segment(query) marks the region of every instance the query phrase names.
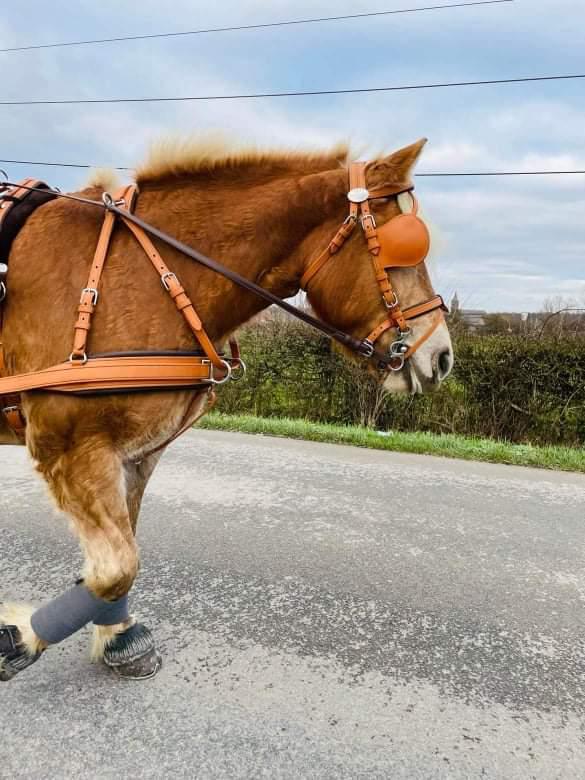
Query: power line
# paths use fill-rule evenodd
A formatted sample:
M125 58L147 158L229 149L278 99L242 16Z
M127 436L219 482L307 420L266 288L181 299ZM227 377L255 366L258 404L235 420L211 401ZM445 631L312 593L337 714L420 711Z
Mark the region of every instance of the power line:
M415 174L417 178L446 177L501 177L512 176L585 175L585 169L577 169L573 170L559 170L549 171L543 170L521 171L457 172L424 172ZM131 171L136 170L132 167L114 166L101 166L85 164L22 160L14 160L0 159L0 164L5 164L41 166L83 169L88 169L104 167L113 167L114 170L127 171Z
M521 83L584 79L585 74L572 74L568 75L543 76L437 83L377 87L300 91L219 95L210 95L171 97L117 98L42 100L0 101L1 106L60 105L105 104L172 102L203 101L215 101L310 96L339 95L388 92L491 85L500 85Z
M40 166L56 167L82 169L101 168L103 167L108 168L112 168L115 170L130 171L135 169L131 167L109 166L103 166L88 164L67 163L23 160L0 160L0 163L5 164Z
M67 47L141 40L208 34L271 28L316 23L332 22L377 17L436 10L491 5L513 2L515 0L475 0L471 2L461 2L442 5L437 5L360 13L335 16L311 18L245 25L222 27L163 33L124 36L99 39L72 41L44 44L38 44L0 49L0 53L18 52L43 49Z
M581 170L570 170L544 171L540 170L532 171L506 171L484 172L441 172L419 173L414 175L421 177L491 177L514 176L536 176L585 174L585 169Z

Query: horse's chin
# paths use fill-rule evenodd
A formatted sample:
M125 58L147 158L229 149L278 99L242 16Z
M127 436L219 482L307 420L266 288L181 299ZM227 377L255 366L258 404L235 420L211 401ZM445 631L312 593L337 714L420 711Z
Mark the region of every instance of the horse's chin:
M411 378L411 370L409 366L405 366L402 370L395 372L391 372L384 381L383 386L388 393L397 395L412 394L417 393L416 389L413 390L413 386ZM417 379L416 381L419 386L420 384ZM418 391L421 392L422 388Z

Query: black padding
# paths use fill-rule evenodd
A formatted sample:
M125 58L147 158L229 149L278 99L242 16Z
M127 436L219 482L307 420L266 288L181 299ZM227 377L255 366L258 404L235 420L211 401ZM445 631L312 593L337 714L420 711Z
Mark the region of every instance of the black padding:
M2 223L0 231L0 261L7 264L9 255L13 242L21 229L27 220L36 209L56 197L55 193L49 190L48 185L41 182L38 186L41 190L46 188L47 192L30 191L21 198L18 199L10 209ZM9 200L9 197L3 200Z

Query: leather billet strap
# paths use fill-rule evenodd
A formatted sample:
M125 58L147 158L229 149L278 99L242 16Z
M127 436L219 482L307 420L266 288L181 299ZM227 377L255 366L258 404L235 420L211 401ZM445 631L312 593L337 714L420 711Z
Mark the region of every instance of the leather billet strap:
M0 411L11 429L16 435L19 440L24 440L26 431L26 420L22 412L20 395L17 393L11 393L0 396L0 402L1 404Z
M113 231L116 221L115 215L106 212L96 247L87 285L82 291L78 308L78 317L74 327L74 341L70 359L79 360L84 360L88 357L86 353L88 333L91 327L91 319L98 301L99 291L99 284L109 249ZM116 193L116 200L132 211L137 189L135 185L128 185Z

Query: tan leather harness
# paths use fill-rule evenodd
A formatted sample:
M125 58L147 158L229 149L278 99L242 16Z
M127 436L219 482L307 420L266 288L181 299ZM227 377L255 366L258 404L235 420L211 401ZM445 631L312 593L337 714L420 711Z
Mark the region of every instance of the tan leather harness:
M218 353L177 276L167 266L150 239L150 235L284 310L341 343L363 357L375 359L379 368L391 371L401 370L405 362L430 336L441 322L441 317L414 345L406 346L405 339L409 332L407 321L430 312L445 308L442 298L438 296L402 311L386 270L385 243L378 240L378 233L402 218L398 217L379 230L369 208L369 200L397 195L413 188L407 184L368 192L365 186L365 163L353 163L350 169L350 214L327 247L308 267L301 280L303 290L332 255L339 251L359 221L364 231L388 314L387 318L364 339L357 339L297 308L244 277L141 220L133 212L138 190L135 183L124 187L111 196L105 192L102 202L49 190L43 183L29 179L17 184L6 182L0 193L0 228L5 215L26 193L41 192L106 209L86 288L81 291L71 353L67 361L41 370L18 375L0 377L0 408L10 426L20 439L24 438L26 423L21 407L20 393L31 391L47 391L66 394L113 393L132 390L207 389L235 378L238 369L245 370L236 340L230 340L231 356L226 357ZM94 311L99 299L99 285L117 218L131 231L159 275L162 285L177 306L205 355L180 352L136 353L118 353L88 356L87 343ZM405 245L407 261L396 265L413 265L424 260L427 252L412 251L413 238L403 239L408 230L402 224L399 240L389 241L390 251L399 254L401 244ZM398 329L398 337L387 354L376 350L375 343L384 332L392 327ZM161 449L190 425L189 406L180 430L156 450ZM1 309L0 305L0 375L6 372L1 336Z
M234 370L244 367L236 340L230 340L231 356L226 359L219 354L204 328L190 300L175 274L169 269L146 234L122 216L122 221L132 232L160 277L162 285L175 303L204 352L204 356L181 353L149 353L111 354L87 358L87 343L92 317L99 298L99 284L107 256L117 215L106 209L87 284L81 292L77 319L74 326L72 351L66 362L37 371L0 378L0 408L9 425L19 438L24 438L27 423L22 412L20 393L27 391L41 390L70 394L96 393L156 389L208 389L209 402L213 403L212 387L232 377ZM11 191L9 198L3 202L9 206L0 215L3 219L27 192L39 190L38 181L27 179ZM131 213L137 197L138 187L132 183L116 192L114 202ZM3 346L0 340L0 373L6 373Z

